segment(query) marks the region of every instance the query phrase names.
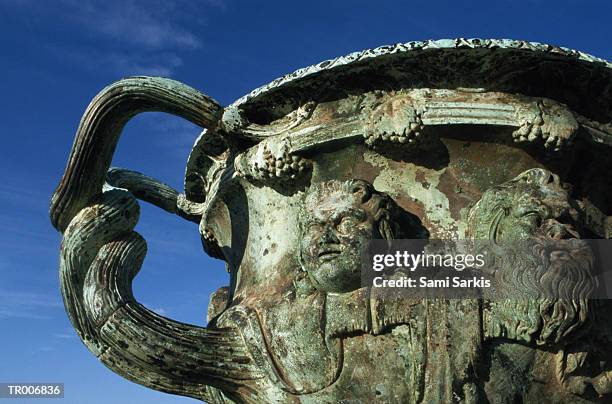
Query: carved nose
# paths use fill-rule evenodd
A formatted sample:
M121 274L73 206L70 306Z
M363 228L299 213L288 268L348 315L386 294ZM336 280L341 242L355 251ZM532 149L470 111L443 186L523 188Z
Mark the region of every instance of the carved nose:
M550 238L559 240L563 239L574 238L579 238L578 233L569 225L564 224L557 221L553 219L546 221L545 226L546 233Z
M547 232L549 237L553 239L564 239L567 234L565 230L562 225L556 225L548 228Z
M320 245L328 244L332 244L339 243L339 240L335 232L331 227L332 226L326 226L325 230L319 241Z
M552 173L548 173L547 177L548 177L545 182L546 184L550 184L559 185L560 183L560 177Z

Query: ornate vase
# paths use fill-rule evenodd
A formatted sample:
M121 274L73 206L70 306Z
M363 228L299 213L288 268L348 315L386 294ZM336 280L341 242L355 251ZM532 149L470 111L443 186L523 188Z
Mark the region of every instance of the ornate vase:
M540 240L605 239L612 237L612 125L612 64L570 49L520 41L458 39L400 44L358 52L296 71L256 90L226 107L175 80L149 77L128 78L108 86L95 97L82 118L64 176L51 200L52 224L62 233L60 276L66 310L82 341L104 364L127 379L161 391L212 402L492 402L604 402L612 399L611 315L609 301L575 297L517 300L384 298L361 284L359 274L360 248L371 239L484 239L494 242L538 236ZM207 328L183 324L153 313L135 300L130 287L146 253L146 241L132 230L138 219L138 198L198 224L205 252L228 263L229 285L211 296ZM188 158L184 194L138 172L108 167L123 126L135 113L157 110L177 115L205 128Z

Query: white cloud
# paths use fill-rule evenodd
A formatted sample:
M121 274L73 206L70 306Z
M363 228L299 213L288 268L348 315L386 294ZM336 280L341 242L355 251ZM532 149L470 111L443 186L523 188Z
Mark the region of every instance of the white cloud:
M165 309L161 307L156 308L150 309L154 312L162 316L168 316L169 314L169 312Z
M170 157L175 157L184 164L193 146L195 141L203 129L188 121L178 117L160 113L158 114L151 114L143 118L150 129L150 133L154 139L155 145L163 150L169 150L177 152Z
M148 309L160 315L164 316L168 316L169 314L169 310L161 306L154 305L150 304L145 299L144 301L140 301L140 303Z
M66 332L64 333L57 333L53 334L54 337L58 339L72 339L76 338L76 333L74 332Z
M58 309L63 306L59 296L47 294L28 292L24 292L5 290L0 290L0 318L15 318L38 319L49 319L53 318L50 314L50 309Z
M175 19L178 15L175 3L170 1L163 2L131 0L118 2L110 2L74 0L63 0L67 18L105 37L127 43L156 49L173 46L185 48L198 48L201 44L200 40L194 35L182 27Z
M208 0L196 2L179 2L175 0L134 0L112 1L86 0L62 0L55 2L43 2L31 0L13 1L9 3L12 8L41 21L51 16L58 25L71 34L72 38L59 43L49 40L47 47L53 54L65 60L67 64L91 72L125 76L139 74L148 75L169 76L184 63L179 54L201 48L204 44L195 31L206 23L206 14L211 8L224 9L226 4L221 0Z
M23 308L11 307L13 308L0 308L0 319L16 318L38 320L48 320L53 318L47 315L37 314L29 311Z
M103 71L124 77L135 75L166 76L170 76L176 68L182 66L183 62L181 58L173 53L158 52L150 53L143 53L124 51L114 51L108 52L86 49L81 49L77 50L66 50L60 51L70 60L73 65L78 66L93 73Z
M62 303L59 297L54 295L31 292L24 292L5 290L0 290L0 306L4 306L5 304L12 305L43 307L62 307Z
M5 184L0 184L0 201L14 207L18 207L22 210L25 206L29 209L37 210L41 208L41 207L46 209L49 203L50 195L42 192L40 190L33 187L21 186L16 186L4 183ZM27 185L27 182L22 183Z

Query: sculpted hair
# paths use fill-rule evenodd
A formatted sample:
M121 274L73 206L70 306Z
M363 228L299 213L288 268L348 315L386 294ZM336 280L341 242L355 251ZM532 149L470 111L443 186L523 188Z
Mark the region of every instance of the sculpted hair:
M373 186L366 181L358 179L352 179L345 182L334 180L314 184L311 188L306 197L302 209L303 218L307 217L309 211L320 204L321 200L335 193L340 193L351 195L367 210L372 214L377 224L377 230L381 238L389 241L398 237L399 231L399 227L394 218L399 215L400 209L393 199L385 193L375 190Z
M538 274L541 287L540 291L544 298L540 304L539 310L542 321L542 329L540 333L540 340L559 342L566 339L588 324L589 317L592 313L589 300L590 295L597 287L596 279L592 276L593 260L592 251L586 243L579 239L557 240L547 239L536 245L534 252L539 254L540 260L543 264L544 271ZM551 253L553 247L555 252Z
M577 238L559 239L551 236L551 228L564 225L556 220L558 215L565 209L572 208L574 202L557 176L545 169L531 169L509 181L487 190L468 215L468 235L475 239L487 240L491 262L495 262L495 276L496 286L493 318L490 329L494 335L546 345L565 343L575 338L590 325L592 312L589 298L597 286L595 279L592 275L593 261L592 251L586 242ZM543 203L527 207L541 213L539 222L526 233L523 227L515 225L513 212L525 195ZM500 236L498 227L505 224L505 233Z
M468 237L478 239L485 239L496 241L498 226L510 213L517 203L517 196L524 195L532 195L537 198L552 201L562 201L567 200L568 191L563 187L567 186L561 182L558 176L545 169L536 168L525 171L507 182L495 186L485 191L480 199L468 214L468 223L467 233Z
M537 238L527 242L506 244L503 250L497 249L489 251L495 256L495 285L497 292L492 297L492 311L489 332L491 336L502 336L512 339L546 345L565 344L581 335L591 323L592 310L589 298L597 286L595 279L591 276L593 261L592 253L587 243L578 239L557 240Z

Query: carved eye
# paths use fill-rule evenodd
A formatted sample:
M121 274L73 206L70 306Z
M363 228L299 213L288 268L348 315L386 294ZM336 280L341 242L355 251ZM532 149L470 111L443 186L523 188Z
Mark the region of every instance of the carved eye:
M351 232L359 222L355 217L349 216L344 216L341 220L337 227L337 229L340 233L347 234Z
M568 208L570 209L566 209L557 217L557 221L561 223L565 223L565 224L577 222L579 218L579 214L577 210L573 208Z
M306 226L306 231L309 233L319 233L323 232L324 228L324 227L321 223L313 222Z
M542 221L541 212L532 211L528 211L522 215L523 220L524 219L536 227L540 227L542 223Z

